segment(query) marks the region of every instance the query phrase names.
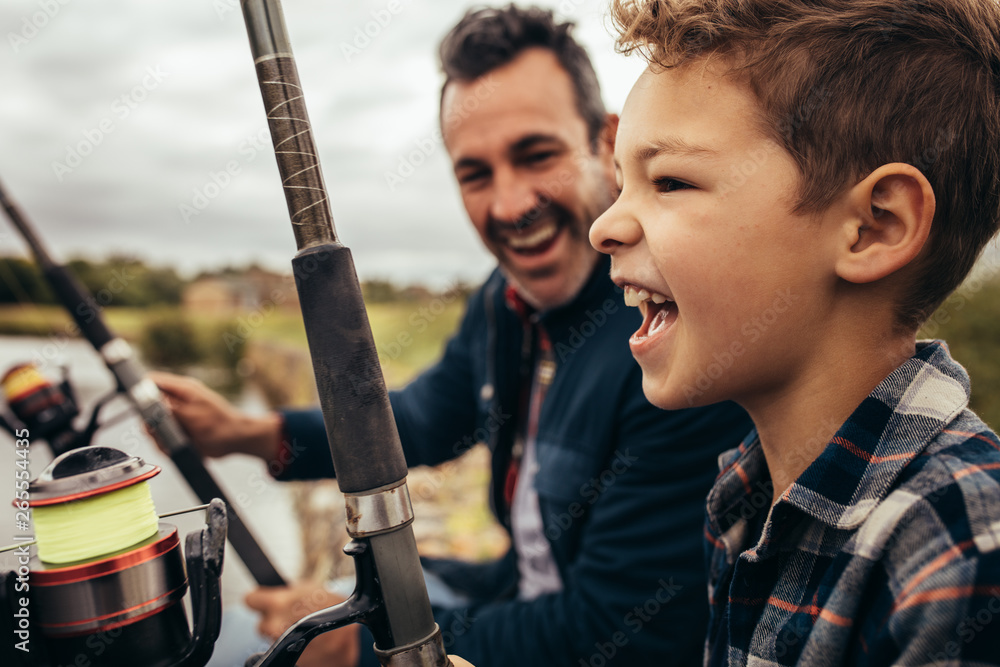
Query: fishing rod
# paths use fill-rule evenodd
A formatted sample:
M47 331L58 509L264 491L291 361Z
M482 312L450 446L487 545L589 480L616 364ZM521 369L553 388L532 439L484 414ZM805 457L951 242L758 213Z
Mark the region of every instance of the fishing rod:
M298 251L292 263L321 405L338 483L345 497L348 533L353 539L346 550L355 560L357 582L355 591L345 603L310 615L288 629L256 664L260 667L292 666L311 638L354 621L366 624L374 636L376 653L383 666L445 667L450 664L430 606L412 530L413 513L406 482L407 469L350 250L337 237L292 51L279 0L240 0Z
M207 470L187 435L170 412L158 388L152 381L126 341L114 335L107 325L96 300L68 268L53 259L32 226L0 185L0 205L30 247L42 272L61 303L73 318L81 333L98 352L116 380L117 390L127 396L194 492L205 504L218 497L228 506L228 539L258 584L262 586L284 586L285 582L211 474ZM74 438L74 446L86 445L82 438Z

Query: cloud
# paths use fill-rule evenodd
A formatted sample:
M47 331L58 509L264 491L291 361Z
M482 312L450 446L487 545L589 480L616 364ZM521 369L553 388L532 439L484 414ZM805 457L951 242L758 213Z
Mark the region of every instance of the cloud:
M295 252L238 0L160 3L131 0L4 0L0 14L0 177L59 257L123 252L189 272L254 261L285 270ZM464 216L444 150L436 150L400 187L389 189L384 175L435 129L440 78L436 62L436 43L471 3L442 0L400 0L400 12L391 15L388 0L343 3L297 0L283 5L307 100L339 235L352 250L360 276L444 284L456 278L478 282L493 265ZM594 59L610 108L619 109L640 67L615 54L603 20L607 2L564 0L560 6L580 22L578 33ZM208 205L185 219L183 205L191 207L199 192ZM0 252L19 245L7 239Z

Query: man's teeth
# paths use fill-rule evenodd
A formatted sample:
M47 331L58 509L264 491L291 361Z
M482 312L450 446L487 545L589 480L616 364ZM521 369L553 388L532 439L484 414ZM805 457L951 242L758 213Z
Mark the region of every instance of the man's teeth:
M554 222L548 222L541 225L538 229L526 234L512 234L505 237L506 244L515 249L524 249L534 247L546 242L556 235L558 231L558 225Z
M626 306L639 307L643 302L651 301L655 304L662 304L668 301L673 301L671 298L664 295L635 287L636 286L628 285L624 288L624 298Z

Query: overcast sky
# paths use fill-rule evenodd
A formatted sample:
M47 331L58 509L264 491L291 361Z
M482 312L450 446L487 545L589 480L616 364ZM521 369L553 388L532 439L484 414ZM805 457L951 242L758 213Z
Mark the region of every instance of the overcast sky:
M186 272L254 261L285 272L295 250L238 0L2 0L0 14L0 178L58 258L123 252ZM440 77L435 58L436 43L471 3L448 0L286 0L284 9L330 194L338 235L352 249L360 276L443 285L458 277L478 282L493 265L464 216L443 147L433 142ZM618 112L642 64L614 53L605 0L564 0L539 3L578 23L577 35L594 59L608 107ZM0 254L25 253L20 240L5 219L0 224ZM386 174L400 173L401 161L422 163L392 188Z

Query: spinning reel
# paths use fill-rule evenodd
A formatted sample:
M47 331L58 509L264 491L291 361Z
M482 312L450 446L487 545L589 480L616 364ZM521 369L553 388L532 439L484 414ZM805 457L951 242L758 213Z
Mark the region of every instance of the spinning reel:
M82 447L59 455L29 486L28 493L37 541L6 548L0 556L0 632L15 639L2 644L2 664L23 667L101 666L116 667L199 667L208 661L219 633L221 617L220 581L227 524L225 505L217 499L200 509L207 509L205 528L187 535L183 555L177 528L158 519L146 481L160 472L159 468L110 447ZM189 629L183 598L189 587L194 627Z

